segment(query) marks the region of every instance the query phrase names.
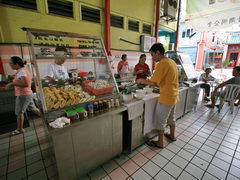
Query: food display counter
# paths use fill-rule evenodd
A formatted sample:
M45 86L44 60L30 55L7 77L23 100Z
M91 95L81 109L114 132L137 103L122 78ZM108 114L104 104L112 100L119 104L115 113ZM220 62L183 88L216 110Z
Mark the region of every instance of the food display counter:
M57 164L58 173L60 179L79 179L84 175L98 166L122 152L122 134L123 130L122 123L122 112L126 110L126 107L120 105L120 97L118 87L115 78L112 73L107 55L101 38L80 35L71 33L31 29L25 28L30 45L32 70L36 88L36 92L40 102L44 115L45 122L50 135ZM45 73L48 65L62 59L65 59L64 67L68 70L69 76L67 79L59 78L52 81L46 80ZM56 51L58 46L63 47L68 51Z

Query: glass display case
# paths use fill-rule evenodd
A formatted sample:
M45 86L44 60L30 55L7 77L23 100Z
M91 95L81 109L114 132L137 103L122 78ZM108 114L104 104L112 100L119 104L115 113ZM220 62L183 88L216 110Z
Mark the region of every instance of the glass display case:
M97 37L87 36L71 33L52 31L24 28L26 30L28 39L30 44L32 71L36 88L36 91L40 99L44 113L55 110L70 107L76 105L93 101L98 99L107 98L114 94L118 94L119 92L115 79L111 71L108 58L102 39Z

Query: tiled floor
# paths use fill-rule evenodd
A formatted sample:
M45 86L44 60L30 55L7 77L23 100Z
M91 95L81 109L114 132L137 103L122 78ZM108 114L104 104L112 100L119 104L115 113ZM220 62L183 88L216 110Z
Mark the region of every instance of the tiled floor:
M231 180L240 179L240 110L235 109L234 113L230 114L229 108L226 104L220 113L218 113L216 107L213 111L203 106L196 111L198 112L190 112L182 118L177 121L177 141L169 143L166 138L165 141L168 145L165 149L157 149L143 145L128 155L122 155L113 159L94 170L81 179L85 180L92 179L92 180L99 179L107 180L112 179L129 179L141 180L156 179L168 180L175 179L187 180L200 179L210 180L219 179L227 179ZM47 134L45 130L41 119L35 119L30 122L30 128L26 128L26 134L12 137L6 134L0 136L0 179L42 179L58 179L58 177L55 160L49 143Z

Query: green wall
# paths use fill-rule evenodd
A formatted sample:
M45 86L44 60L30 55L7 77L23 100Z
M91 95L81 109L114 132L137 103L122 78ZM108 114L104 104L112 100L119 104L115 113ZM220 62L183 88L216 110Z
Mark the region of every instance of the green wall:
M104 0L67 0L73 2L74 14L74 18L69 18L61 16L48 14L47 5L47 0L36 0L38 7L38 11L34 11L16 7L4 5L0 4L0 15L1 19L0 24L0 42L5 43L22 43L27 42L26 33L20 29L23 27L27 27L50 30L54 30L78 33L85 35L91 35L101 37L104 39L105 33L105 23ZM121 41L120 38L125 39L134 43L140 43L140 35L143 35L142 30L142 24L144 23L152 25L152 32L151 36L155 35L154 34L155 10L155 0L139 0L135 1L127 0L111 0L111 13L125 17L124 18L124 29L119 28L111 27L111 49L130 50L140 50L140 45L135 45ZM101 24L93 23L81 20L81 13L80 8L82 4L92 7L97 8L101 10ZM127 23L129 19L136 20L140 22L139 32L135 32L128 30Z

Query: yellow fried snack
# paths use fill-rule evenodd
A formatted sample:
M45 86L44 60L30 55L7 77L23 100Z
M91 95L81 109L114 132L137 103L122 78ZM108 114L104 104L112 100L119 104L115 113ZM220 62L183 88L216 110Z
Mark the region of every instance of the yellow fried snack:
M90 96L87 92L83 91L82 87L79 85L65 85L67 86L55 87L44 87L43 90L45 100L47 109L49 110L54 109L62 108L66 106L74 105L79 103L83 103L89 101L96 98L94 97L96 96Z

